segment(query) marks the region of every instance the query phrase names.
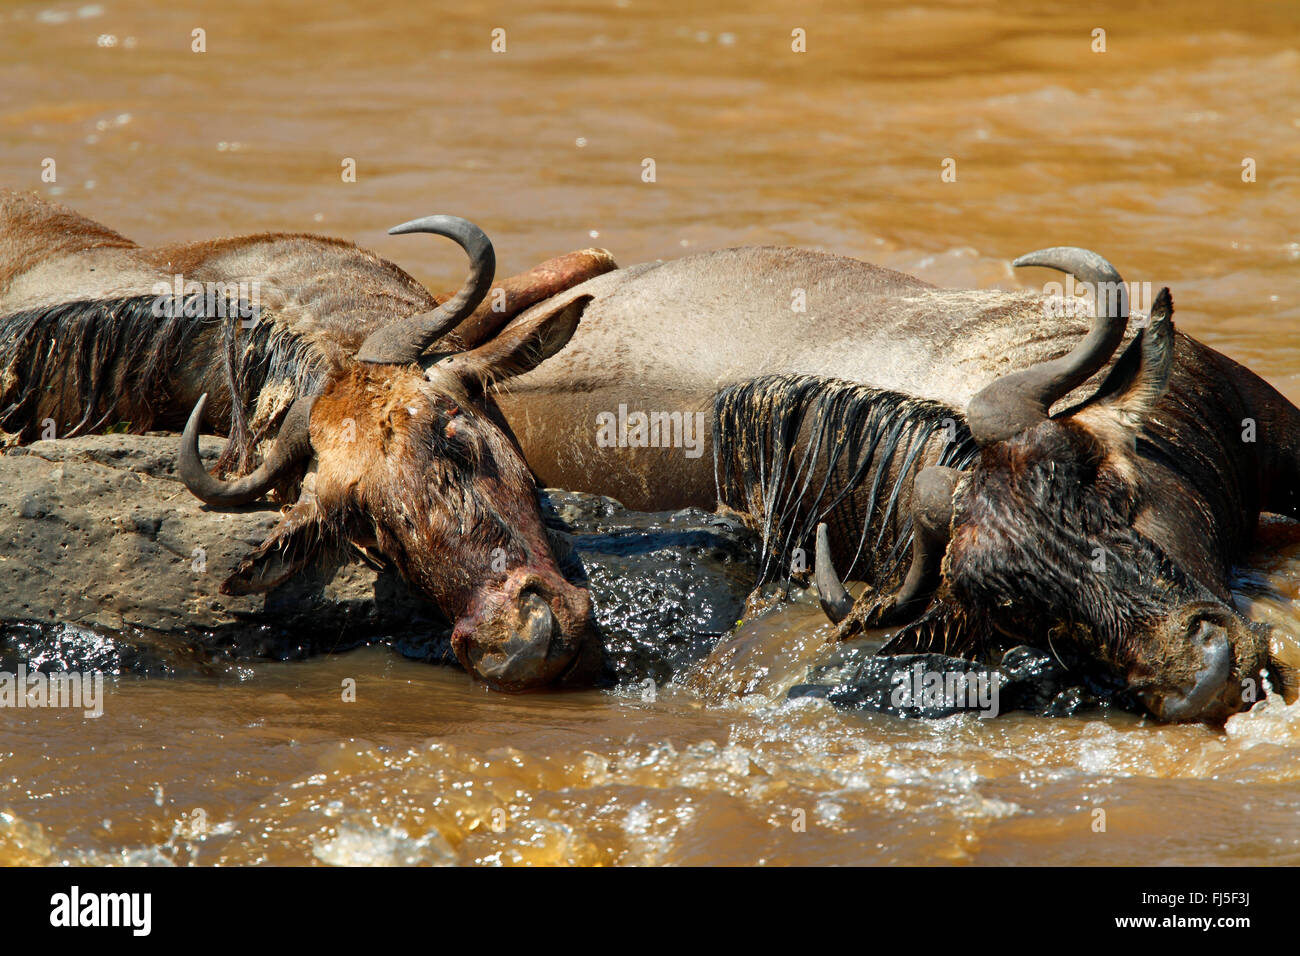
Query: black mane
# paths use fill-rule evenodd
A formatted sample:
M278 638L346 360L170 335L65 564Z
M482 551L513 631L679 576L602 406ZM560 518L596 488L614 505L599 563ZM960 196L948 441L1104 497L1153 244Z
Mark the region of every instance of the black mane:
M185 372L201 377L217 360L222 363L226 396L234 396L222 466L248 471L254 447L279 420L283 407L260 422L252 435L248 423L258 410L259 398L267 387L280 386L289 398L278 403L286 407L292 396L318 390L326 362L313 343L263 315L246 328L233 303L227 317L204 317L201 293L158 316L156 294L104 300L81 300L0 316L0 428L7 442L24 444L39 439L45 419L53 420L58 438L73 437L121 424L134 433L146 432L168 418L183 421L186 413L174 407L174 381Z
M727 388L715 396L713 434L718 499L722 505L750 515L759 525L763 543L758 584L788 580L796 548L811 557L817 523L826 521L857 538L852 564L840 572L880 587L899 578L912 541L911 516L904 516L900 535L894 532L899 496L922 464L921 453L929 442L952 422L953 440L945 444L936 464L964 469L977 453L962 413L943 403L840 380L808 376L763 376Z

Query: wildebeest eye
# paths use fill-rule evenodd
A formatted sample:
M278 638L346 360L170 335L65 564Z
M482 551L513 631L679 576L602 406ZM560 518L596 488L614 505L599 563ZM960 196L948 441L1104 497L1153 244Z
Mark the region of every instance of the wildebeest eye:
M448 460L458 467L467 468L472 466L476 458L472 424L455 404L438 408L430 424L428 439L437 456Z

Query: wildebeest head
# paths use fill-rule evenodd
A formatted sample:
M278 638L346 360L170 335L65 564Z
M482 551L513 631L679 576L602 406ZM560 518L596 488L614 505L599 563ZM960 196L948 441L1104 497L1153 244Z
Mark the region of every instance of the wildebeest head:
M425 354L427 349L474 311L492 283L495 261L491 243L475 225L453 217L433 216L396 227L392 232L429 232L454 238L471 256L471 276L455 296L432 311L381 328L366 339L354 357L333 370L320 394L297 399L286 415L272 451L254 473L233 481L220 481L205 472L196 447L206 396L195 407L183 436L180 471L189 489L206 502L230 507L246 503L302 475L303 463L310 461L298 501L286 509L274 531L222 587L230 594L274 588L307 562L322 542L348 542L384 555L455 622L451 646L468 671L499 689L522 690L551 683L588 681L600 664L588 591L570 584L558 568L539 512L533 478L517 446L487 401L488 389L507 378L528 371L563 347L571 336L590 297L581 297L558 308L538 305L478 347L451 354Z
M1225 583L1210 581L1201 569L1214 563L1177 560L1212 542L1188 542L1189 526L1177 518L1180 507L1196 507L1196 490L1170 480L1167 469L1158 483L1151 477L1159 467L1143 459L1136 445L1169 384L1176 347L1169 290L1159 292L1148 324L1133 340L1093 397L1053 417L1050 406L1101 369L1122 340L1129 315L1122 279L1104 259L1083 250L1058 247L1021 257L1015 264L1049 266L1069 272L1097 289L1098 315L1087 337L1065 356L1004 376L974 395L966 415L980 454L965 472L930 467L919 473L913 488L914 545L912 566L900 592L876 605L873 624L903 624L902 644L948 629L1048 647L1069 662L1099 664L1162 720L1220 722L1263 694L1259 679L1267 673L1289 698L1295 694L1294 674L1270 656L1270 630L1243 618L1231 604ZM819 582L832 597L827 610L836 618L847 610L829 568L829 548L819 547Z

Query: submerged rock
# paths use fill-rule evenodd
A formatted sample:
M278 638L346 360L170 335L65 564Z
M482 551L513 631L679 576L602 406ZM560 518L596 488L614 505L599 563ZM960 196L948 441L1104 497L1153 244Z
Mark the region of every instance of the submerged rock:
M653 513L631 512L613 499L548 489L542 496L543 513L549 527L567 531L584 568L570 576L585 581L592 593L597 621L605 635L607 664L618 682L649 679L662 684L689 664L705 657L721 637L737 625L756 576L756 535L736 521L698 509Z
M835 660L813 669L810 681L790 688L788 697L821 697L840 707L875 711L908 717L941 718L963 712L992 716L1017 709L1044 716L1067 716L1104 702L1108 697L1060 665L1050 654L1024 645L1007 650L996 665L933 653L878 656L863 646L848 645L837 652Z
M407 656L450 663L449 624L435 606L414 592L392 567L372 567L346 552L325 555L267 595L221 595L220 584L273 527L280 513L269 501L233 510L212 510L190 495L175 475L176 436L98 435L37 443L0 454L0 485L6 492L0 507L0 668L25 661L45 667L164 673L212 669L232 660L256 658L292 659L385 641ZM697 510L649 515L630 512L611 499L551 490L540 499L570 577L587 582L606 643L608 669L618 680L667 679L677 668L703 655L739 618L754 577L752 533L719 517ZM201 456L211 465L223 442L207 437L200 442Z

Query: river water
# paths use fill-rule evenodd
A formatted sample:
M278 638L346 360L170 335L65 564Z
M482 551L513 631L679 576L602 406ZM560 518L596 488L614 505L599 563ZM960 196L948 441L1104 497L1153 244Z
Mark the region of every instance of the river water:
M1293 3L815 2L572 0L464 4L341 0L220 0L173 7L142 0L0 4L0 182L40 190L146 244L264 230L318 231L351 238L400 263L436 290L457 284L463 264L432 241L384 235L388 225L437 211L471 216L494 238L504 273L570 249L601 244L625 264L729 244L798 244L866 258L948 286L1016 286L1009 259L1045 245L1074 244L1099 249L1132 281L1172 286L1181 327L1253 368L1300 401L1300 111L1300 8ZM1224 729L1158 726L1129 714L920 721L833 711L824 701L782 699L821 649L827 630L817 609L795 604L746 626L728 659L700 669L688 685L507 697L474 687L461 672L405 660L381 647L303 662L246 664L226 678L109 678L102 718L61 710L6 710L0 723L0 862L243 863L1300 863L1300 708L1271 699ZM1300 636L1300 546L1272 535L1242 576L1242 603ZM57 182L41 182L42 160L55 160ZM805 30L806 53L793 52L793 30ZM956 181L941 180L943 161L955 160ZM345 680L356 681L356 702L342 702Z

